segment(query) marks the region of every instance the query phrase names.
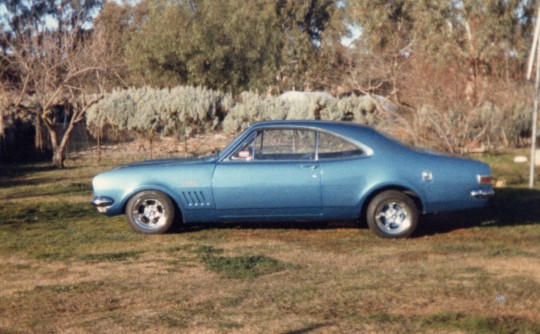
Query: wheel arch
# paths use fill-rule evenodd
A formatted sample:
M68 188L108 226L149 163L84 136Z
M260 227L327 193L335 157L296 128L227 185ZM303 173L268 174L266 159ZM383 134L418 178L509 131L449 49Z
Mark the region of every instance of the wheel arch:
M171 199L177 211L178 216L183 222L183 209L181 205L181 202L174 193L174 192L166 187L161 186L157 185L144 185L146 186L141 186L134 189L129 192L123 197L121 209L122 214L125 214L127 204L132 197L141 192L146 191L155 191L163 193Z
M399 185L386 185L371 190L364 198L362 202L359 214L360 218L364 219L369 205L372 200L378 195L386 191L390 191L392 190L401 192L405 194L411 198L415 204L418 210L418 212L423 213L424 211L424 204L419 194L413 190L407 187Z

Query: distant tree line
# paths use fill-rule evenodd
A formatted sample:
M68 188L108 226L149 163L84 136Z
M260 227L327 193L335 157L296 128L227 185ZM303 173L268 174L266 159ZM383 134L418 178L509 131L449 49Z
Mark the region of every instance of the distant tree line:
M124 109L134 114L110 116L109 120L124 117L133 131L148 133L163 133L161 118L174 117L174 133L188 137L192 132L231 126L241 121L227 121L227 113L253 115L254 105L267 110L264 118L293 117L284 114L279 101L271 99L287 91L326 91L335 96L384 96L400 108L394 117L418 145L437 145L440 150L456 151L464 145L483 145L490 148L513 145L530 130L529 107L530 85L522 79L531 41L536 1L528 0L391 0L356 1L344 0L227 0L145 0L134 3L96 0L6 0L0 15L0 143L7 116L30 115L35 129L34 144L39 149L50 148L53 152L53 163L60 168L64 164L65 150L74 126L84 120L88 111L110 102L113 96L155 94L163 89L185 96L192 89L223 98L212 116L194 117L202 107L195 102L176 110L176 114L162 114L175 101L163 101L154 108L154 118L147 109ZM339 107L332 102L321 108L339 114ZM360 35L346 46L342 38ZM247 108L245 99L252 100Z

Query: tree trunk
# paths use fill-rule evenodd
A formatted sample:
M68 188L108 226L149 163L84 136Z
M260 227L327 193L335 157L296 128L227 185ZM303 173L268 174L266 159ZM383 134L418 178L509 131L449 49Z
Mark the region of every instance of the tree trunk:
M64 161L65 163L65 149L57 149L53 151L53 160L52 162L54 167L61 169L65 168Z
M44 146L43 139L43 130L41 116L39 113L36 117L35 122L35 148L41 151L43 151Z
M77 123L84 121L84 116L89 107L98 102L103 97L100 96L95 98L89 103L85 105L74 103L71 104L72 112L69 122L68 127L61 137L55 128L55 124L51 120L47 118L47 114L44 114L42 120L49 132L53 153L53 165L58 168L65 168L64 163L66 159L66 152L68 143Z
M54 124L50 124L45 121L50 134L51 142L53 153L53 159L52 163L54 167L60 168L64 168L66 166L64 165L66 158L66 149L71 135L75 127L79 120L80 112L77 112L72 115L68 127L60 139L58 133L54 127Z
M3 146L5 134L4 116L4 112L3 109L0 109L0 161L2 160L3 156Z
M81 111L74 113L70 121L67 129L63 135L60 143L53 153L54 154L53 158L53 162L54 166L60 168L65 168L64 163L66 159L66 150L72 133L75 128L75 125L79 122L79 118L81 115Z
M4 113L3 109L0 109L0 144L3 139L5 135L4 115Z
M97 161L98 163L101 162L101 142L102 130L102 126L100 125L98 125L97 146Z
M477 86L478 78L478 59L469 59L469 69L467 75L466 83L465 88L465 94L466 100L471 106L475 106L478 101L478 84Z
M149 140L150 146L150 159L153 159L153 136L151 133L150 136Z
M58 133L54 127L55 126L49 125L46 121L45 123L49 132L53 154L52 163L54 167L59 168L64 168L64 162L65 158L63 153L60 149L60 147L58 143Z

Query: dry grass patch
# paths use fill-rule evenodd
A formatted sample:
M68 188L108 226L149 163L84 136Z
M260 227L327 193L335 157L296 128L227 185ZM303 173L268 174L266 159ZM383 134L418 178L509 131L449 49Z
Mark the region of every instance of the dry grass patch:
M39 164L1 173L0 206L0 287L0 333L55 333L136 332L159 333L182 332L205 333L333 333L338 332L395 333L540 333L540 262L540 214L533 204L540 200L538 191L515 189L502 190L493 205L484 211L432 217L425 220L415 238L404 240L385 240L374 237L368 229L348 222L308 223L226 224L188 227L177 233L158 236L145 236L132 232L123 217L103 218L88 204L91 194L87 186L92 175L111 166L82 163L67 173L43 168Z
M204 261L204 254L220 257L242 257L242 243L232 230L229 244L224 240L225 250L191 241L178 245L171 243L159 250L145 252L137 258L118 261L80 262L17 262L12 259L10 274L0 273L3 282L32 273L37 279L13 283L12 293L3 296L0 308L7 309L14 307L20 310L19 315L4 320L4 328L36 329L39 322L41 329L93 331L106 328L153 332L182 330L194 332L256 332L265 331L277 333L311 328L320 333L356 330L382 332L387 330L422 331L434 327L443 332L467 331L474 318L487 329L502 328L519 319L530 328L539 319L533 312L539 296L533 291L540 291L538 284L516 276L506 279L490 274L492 264L488 265L489 270L473 265L482 259L472 257L463 262L459 257L442 262L440 256L419 261L400 261L410 249L423 253L430 246L429 242L412 245L385 245L383 240L373 251L381 250L379 255L356 253L331 252L327 250L306 249L304 245L259 241L260 248L253 239L244 241L249 254L257 247L260 253L285 263L301 264L292 268L249 278L230 278L209 270ZM502 304L495 301L497 294L505 294L506 302ZM286 240L297 230L282 231ZM329 230L325 237L340 239ZM36 301L46 308L32 307Z

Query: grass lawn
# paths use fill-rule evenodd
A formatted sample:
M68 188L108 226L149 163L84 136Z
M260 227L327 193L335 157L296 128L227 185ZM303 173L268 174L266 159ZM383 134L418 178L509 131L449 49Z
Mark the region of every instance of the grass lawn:
M89 159L68 162L67 170L50 169L47 164L0 165L0 333L112 333L116 332L273 333L419 333L540 333L540 190L526 190L528 165L515 165L510 154L476 157L491 163L495 176L505 183L487 209L426 217L412 238L405 240L386 240L375 237L366 227L347 222L266 224L227 224L189 227L176 233L158 236L144 236L131 231L124 217L107 218L97 213L90 205L92 176L113 166L116 162L96 162Z

